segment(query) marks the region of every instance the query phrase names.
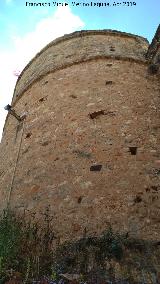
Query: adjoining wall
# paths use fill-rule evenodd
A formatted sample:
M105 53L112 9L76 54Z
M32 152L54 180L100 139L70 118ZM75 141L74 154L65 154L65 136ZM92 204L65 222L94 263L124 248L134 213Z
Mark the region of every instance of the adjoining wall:
M1 208L6 206L6 202L10 191L10 206L19 210L27 210L40 218L46 207L50 206L50 212L53 217L52 223L56 234L63 240L82 236L85 229L90 233L101 233L110 222L114 229L144 238L153 239L158 239L160 231L160 210L159 206L160 192L160 182L159 113L159 82L157 76L148 76L147 63L143 59L143 54L146 47L133 37L118 38L116 34L111 36L106 32L106 36L95 34L62 42L60 46L70 54L71 58L75 43L84 46L77 51L76 64L72 63L68 67L57 61L57 65L52 60L54 54L59 54L58 45L51 46L43 52L51 57L51 69L43 68L50 73L42 76L42 65L49 66L50 61L41 61L41 65L37 65L37 74L35 60L26 69L19 80L15 90L19 97L14 102L14 109L19 113L27 112L27 116L24 122L24 130L22 134L22 126L12 116L8 115L1 146L1 190L0 194ZM36 79L26 91L22 92L24 82L28 80L32 70ZM110 45L114 46L117 56L106 55ZM82 53L89 57L92 52L95 57L87 61L81 60ZM20 149L19 156L17 162L12 188L10 186L13 175L17 154ZM98 57L95 49L105 51L106 57ZM53 67L61 64L64 68L54 71ZM120 45L123 49L120 56Z
M160 25L159 25L156 32L154 37L149 47L147 52L146 57L150 65L149 66L149 70L150 74L157 74L159 77L159 81L160 79Z
M148 49L146 56L147 58L150 62L150 63L154 63L160 65L160 25L159 25L156 32L154 37Z

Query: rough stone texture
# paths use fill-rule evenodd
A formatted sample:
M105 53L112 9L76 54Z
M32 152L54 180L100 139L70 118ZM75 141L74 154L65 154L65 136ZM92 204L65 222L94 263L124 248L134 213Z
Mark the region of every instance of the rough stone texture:
M26 67L15 88L15 95L14 108L19 115L27 112L23 133L22 124L18 125L18 121L8 114L1 144L0 190L1 209L5 207L10 190L10 206L19 210L25 210L34 214L39 218L47 206L50 206L50 213L53 217L52 223L55 231L61 240L82 236L85 229L90 233L101 233L110 222L115 230L130 232L134 236L150 239L158 239L160 231L160 139L160 124L159 117L160 91L159 76L148 74L148 63L142 59L147 45L145 40L134 36L124 36L120 33L111 33L106 31L106 34L89 33L81 37L77 36L62 40L54 45L51 44L46 48ZM20 145L20 151L12 188L10 186L19 146ZM112 56L109 50L109 46L114 46L117 56ZM100 53L105 54L102 58L96 56ZM54 58L54 54L58 56L58 60ZM66 60L66 54L71 56ZM81 59L86 55L86 61Z
M150 63L148 70L150 74L157 74L159 77L160 79L160 25L159 25L156 32L154 37L149 47L147 52L146 57L147 58L149 63Z
M156 63L160 65L160 25L159 25L156 32L154 37L148 49L148 51L146 55L147 59L150 60L151 63L155 63L156 65Z
M15 91L14 97L15 99L21 95L31 84L41 77L55 70L64 68L65 67L77 63L90 60L96 57L98 58L111 57L134 60L145 61L145 55L148 47L148 43L145 39L138 36L134 36L129 34L113 31L107 31L88 31L76 32L65 36L53 41L39 53L36 56L26 67L22 73L20 77L16 86Z

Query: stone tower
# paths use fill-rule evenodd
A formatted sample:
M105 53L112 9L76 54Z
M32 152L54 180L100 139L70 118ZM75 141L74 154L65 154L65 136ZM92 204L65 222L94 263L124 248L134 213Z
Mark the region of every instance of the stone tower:
M1 145L0 190L1 209L8 207L18 210L36 214L38 219L43 211L49 206L53 221L54 229L62 240L81 236L84 230L90 233L101 233L110 223L115 229L132 234L137 234L143 238L157 239L160 232L160 121L159 115L160 95L159 65L160 61L160 27L151 44L142 37L117 31L107 30L96 30L75 32L57 39L50 43L33 58L25 68L18 79L13 96L12 107L19 116L26 114L21 121L17 120L10 110L5 123Z

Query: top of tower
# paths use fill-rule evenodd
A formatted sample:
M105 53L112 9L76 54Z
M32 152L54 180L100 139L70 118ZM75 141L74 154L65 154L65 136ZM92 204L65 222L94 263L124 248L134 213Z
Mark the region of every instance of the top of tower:
M87 30L77 31L70 34L65 35L54 40L44 47L26 66L23 70L18 79L14 92L13 103L28 89L30 85L38 79L50 72L55 71L59 69L89 60L98 58L111 57L115 59L119 59L132 60L142 62L146 62L145 56L147 52L149 43L147 39L140 36L114 30L105 30Z

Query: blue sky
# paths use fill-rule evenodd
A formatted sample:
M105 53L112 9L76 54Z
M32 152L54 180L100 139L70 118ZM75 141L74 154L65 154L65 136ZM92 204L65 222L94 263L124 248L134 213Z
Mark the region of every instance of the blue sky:
M62 3L64 1L40 1L36 0L27 2L42 3L50 3L50 6L46 4L46 7L32 7L26 6L26 1L22 0L0 0L0 33L1 37L0 46L0 58L1 62L0 69L1 76L0 87L0 137L2 130L6 113L3 108L6 104L10 103L17 78L14 71L21 71L32 57L49 42L55 38L74 31L84 29L112 29L136 34L145 37L151 42L160 21L160 0L135 0L136 5L130 6L113 6L114 3L122 3L124 2L109 0L83 0L81 1L73 0L77 3L81 3L81 5L73 6L71 1L65 1L69 5L65 7L54 7L52 2ZM91 3L109 3L111 6L103 7L91 7ZM83 4L90 3L89 7L82 6Z

